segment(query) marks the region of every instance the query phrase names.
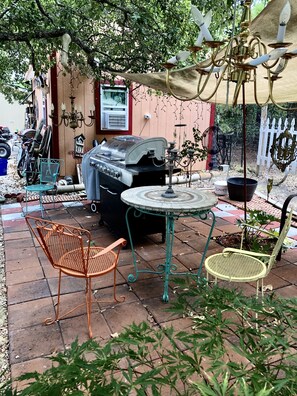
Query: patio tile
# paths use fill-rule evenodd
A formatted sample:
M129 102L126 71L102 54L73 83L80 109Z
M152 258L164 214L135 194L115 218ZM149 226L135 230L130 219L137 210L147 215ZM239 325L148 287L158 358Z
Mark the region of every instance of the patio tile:
M40 263L38 258L36 255L33 257L28 257L12 260L7 260L5 265L6 271L18 271L16 270L26 269L34 267L38 267Z
M184 241L179 240L181 239L175 238L174 241L173 248L172 250L173 256L177 256L194 252L194 249Z
M5 232L10 233L10 232L23 231L27 231L27 226L26 222L24 218L20 219L14 220L3 221L3 227L5 228Z
M13 203L9 204L1 205L1 211L4 210L14 209L17 208L21 208L21 204L19 203Z
M67 318L76 317L80 315L86 315L86 301L85 290L81 291L67 294L62 294L60 300L60 315L62 318L65 314ZM95 312L99 310L99 306L96 299L94 297L91 308L91 312ZM58 298L56 296L52 298L55 309L57 311L57 302ZM73 311L66 315L72 309ZM76 309L74 310L73 309L76 307Z
M9 241L11 240L15 241L16 240L30 238L31 236L31 232L30 234L29 230L25 230L23 231L7 233L4 234L4 241Z
M59 273L58 269L56 269L51 265L47 259L45 260L47 261L42 262L42 267L44 274L45 278L49 279L50 278L57 278Z
M211 226L208 224L203 223L205 222L199 221L188 222L187 226L195 231L200 235L203 235L204 237L208 237L210 233ZM216 232L216 231L214 228L213 232L213 236Z
M229 224L229 223L226 219L216 216L215 223L215 227L216 227Z
M83 279L67 276L63 276L61 282L61 294L67 294L82 291L85 289L85 280ZM48 281L50 292L52 296L56 296L58 293L58 271L56 271L56 278L49 278Z
M32 243L31 246L17 248L12 246L5 251L6 256L6 260L21 260L25 258L35 257L36 255L36 251Z
M237 233L241 231L239 227L237 225L231 224L227 224L229 225L225 225L219 226L218 224L217 229L223 232L221 233L223 234L230 234Z
M195 253L180 255L178 258L179 261L189 270L197 270L200 265L200 264L202 257L202 253L196 252Z
M38 358L30 360L19 363L15 363L11 365L11 372L12 378L16 378L26 373L31 372L35 372L42 373L53 366L54 362L47 358ZM17 387L18 390L21 390L25 388L32 380L25 380L20 382L14 381L13 383L13 387Z
M3 206L2 205L1 212L2 216L5 215L20 213L22 213L22 209L20 205L16 207L5 208L7 207Z
M9 346L10 350L10 360L11 364L17 363L32 359L49 355L64 349L60 330L58 324L54 324L49 326L39 325L11 331L10 334L10 342Z
M284 253L282 253L281 258L288 262L297 264L297 248L292 248L294 249L289 249Z
M128 280L128 276L131 274L135 276L136 275L135 270L135 268L133 264L129 265L127 265L119 267L118 266L118 270L125 280L126 281ZM151 271L153 270L153 266L143 261L137 263L138 272L140 270L144 270ZM144 279L159 276L153 273L142 273L138 276L142 279ZM160 260L158 260L158 263L160 263Z
M173 267L172 269L171 267L172 272L187 272L188 270L178 258L181 256L183 256L183 253L179 254L181 255L174 255L176 256L172 258L171 263ZM163 265L165 264L165 260L154 260L149 263L151 267L154 271L158 271L158 266ZM170 277L174 277L176 275L170 275ZM161 275L163 279L163 277L165 276Z
M33 241L30 235L29 235L25 238L24 238L19 237L16 243L16 239L12 240L5 241L5 251L11 250L15 250L17 244L17 249L25 249L31 247L35 246L34 245Z
M289 282L277 275L275 268L272 268L271 272L269 274L264 280L264 285L267 285L271 284L274 290L287 286L290 284Z
M44 277L43 271L40 265L37 266L28 268L24 268L19 270L14 270L6 271L6 286L10 286L27 282L43 279Z
M152 244L154 245L148 245L144 246L138 245L135 246L135 250L140 257L146 261L150 261L151 260L165 258L166 256L165 247L158 245Z
M228 217L230 217L234 218L235 216L231 213L225 212L227 211L219 211L215 212L215 214L216 218L224 218L224 219Z
M237 207L230 204L225 203L221 202L217 204L216 207L218 209L221 211L226 212L230 211L234 211L238 210Z
M136 282L132 283L130 283L130 286L135 294L137 295L140 300L143 300L154 297L159 297L157 298L161 299L163 294L164 288L164 281L158 277L141 280L141 274L140 277ZM169 290L169 295L171 294Z
M170 307L170 303L164 303L159 297L157 298L150 298L143 301L143 303L148 311L149 311L157 323L160 324L179 318L179 315L173 313L168 311ZM174 298L173 296L172 299Z
M293 285L291 285L279 289L275 291L276 295L278 295L284 298L297 298L297 286Z
M67 208L76 207L83 207L83 204L80 202L63 202L62 205Z
M287 265L280 267L282 268L277 268L273 269L273 273L283 279L293 284L297 285L297 266L293 264L289 264Z
M128 304L132 302L138 302L139 300L131 288L131 287L126 284L122 285L117 285L116 290L116 297L119 302L115 301L113 297L113 287L109 287L104 289L98 290L99 291L95 294L100 310L104 310L108 308L113 308L119 304Z
M30 301L50 296L50 292L46 279L39 280L10 286L7 287L8 305L15 304L27 301Z
M9 305L8 308L8 317L9 331L25 328L37 325L42 325L45 319L49 317L54 317L55 313L55 310L53 305L53 301L51 297L47 297L31 301L18 303L19 304Z
M148 317L148 313L147 311L140 302L133 302L129 304L119 304L112 309L107 309L103 314L112 333L118 332L118 333L122 331L125 327L133 323L139 324L143 321L147 321Z
M66 348L68 347L77 339L79 343L83 343L89 339L88 326L87 317L86 312L84 315L76 316L76 317L61 319L60 323L62 335ZM106 340L110 338L110 330L106 322L104 316L100 313L96 312L91 314L91 327L93 334L93 340L98 341Z
M2 219L4 222L9 221L23 219L23 217L24 217L22 212L18 212L16 213L2 214Z

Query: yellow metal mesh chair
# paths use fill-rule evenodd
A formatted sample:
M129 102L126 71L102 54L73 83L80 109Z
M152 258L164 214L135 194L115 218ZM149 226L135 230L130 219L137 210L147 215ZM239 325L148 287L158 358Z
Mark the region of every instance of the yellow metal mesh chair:
M218 279L232 282L256 282L256 297L258 297L259 289L259 280L261 283L261 293L263 299L263 280L269 273L276 260L276 258L282 246L290 227L292 218L292 211L291 211L280 234L277 239L275 245L271 254L260 253L244 250L243 249L225 248L222 253L211 255L205 261L205 267L207 274L207 279L209 279L209 275L212 275L215 279L215 283Z
M120 250L127 242L122 237L107 247L99 247L91 246L92 237L89 231L84 229L57 223L42 219L30 216L26 216L26 221L42 248L53 267L59 271L58 292L58 299L56 309L56 315L54 319L46 319L45 323L50 324L63 318L83 304L78 305L60 317L61 278L62 274L79 278L84 278L86 282L86 302L89 336L92 337L91 322L91 313L92 295L91 282L92 278L102 276L113 271L114 275L114 300L119 302L116 297L116 270L119 258Z

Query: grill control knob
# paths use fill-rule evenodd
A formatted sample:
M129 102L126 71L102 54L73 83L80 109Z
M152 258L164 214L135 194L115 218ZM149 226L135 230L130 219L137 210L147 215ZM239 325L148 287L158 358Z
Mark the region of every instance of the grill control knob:
M116 178L120 178L121 176L121 172L119 171L115 171L114 177L115 175Z

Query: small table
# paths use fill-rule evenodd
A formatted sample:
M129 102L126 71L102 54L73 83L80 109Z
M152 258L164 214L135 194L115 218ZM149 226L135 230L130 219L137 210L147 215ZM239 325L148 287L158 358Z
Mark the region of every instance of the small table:
M131 247L135 271L135 275L129 273L128 282L135 282L140 273L149 273L164 274L164 290L162 299L165 303L169 301L168 289L169 279L170 275L183 275L194 274L191 272L173 272L177 268L172 262L172 252L174 236L174 222L179 218L184 217L197 216L201 219L205 219L210 215L212 219L210 231L196 276L199 278L201 273L202 267L215 223L215 216L211 209L217 204L217 199L214 194L196 189L180 187L173 187L177 197L171 198L165 198L161 195L167 190L167 186L144 186L128 189L121 193L121 200L129 206L126 213L126 221ZM135 217L141 213L143 213L166 217L166 232L165 236L166 248L166 258L165 263L158 266L158 270L138 270L137 263L129 222L129 211L134 210Z

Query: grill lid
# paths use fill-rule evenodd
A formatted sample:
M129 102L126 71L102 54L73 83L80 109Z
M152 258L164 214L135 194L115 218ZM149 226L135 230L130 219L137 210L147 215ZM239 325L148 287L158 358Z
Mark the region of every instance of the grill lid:
M96 155L102 155L112 160L124 160L126 155L127 150L132 146L139 142L143 140L141 137L131 136L127 136L123 135L125 136L118 136L111 139L103 144L100 145L100 150L96 151Z
M134 136L128 135L130 136L118 136L111 139L103 144L101 144L95 155L98 157L103 156L107 159L114 161L123 161L127 165L137 165L144 156L156 159L160 161L164 160L165 152L167 145L167 140L162 137L150 138L144 139L140 137Z

